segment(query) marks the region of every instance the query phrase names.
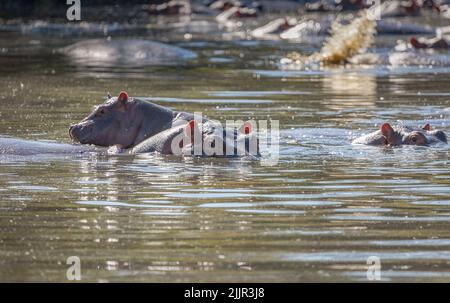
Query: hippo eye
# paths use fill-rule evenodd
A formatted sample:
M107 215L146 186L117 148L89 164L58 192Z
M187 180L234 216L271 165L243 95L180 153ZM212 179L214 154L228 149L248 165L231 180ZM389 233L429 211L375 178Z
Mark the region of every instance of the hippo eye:
M104 113L105 115L105 110L103 109L98 110L95 114L96 117L99 117L103 115Z
M412 136L411 139L412 142L415 143L417 142L417 137L416 136Z

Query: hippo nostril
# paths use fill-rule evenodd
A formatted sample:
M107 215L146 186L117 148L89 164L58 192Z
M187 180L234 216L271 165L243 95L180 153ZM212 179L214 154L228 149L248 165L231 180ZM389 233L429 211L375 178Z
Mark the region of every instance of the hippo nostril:
M90 134L93 130L93 128L91 124L87 124L89 125L83 125L81 129L81 131L87 134Z

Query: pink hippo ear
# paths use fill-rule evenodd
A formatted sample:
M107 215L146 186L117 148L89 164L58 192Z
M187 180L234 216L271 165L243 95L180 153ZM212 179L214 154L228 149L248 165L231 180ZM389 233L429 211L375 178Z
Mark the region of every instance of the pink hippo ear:
M128 96L127 92L123 91L121 91L118 97L118 100L123 103L127 102L129 97Z
M431 129L430 123L429 125L428 123L426 124L421 128L426 131L430 131Z
M121 91L117 99L118 102L117 103L119 108L125 110L126 108L126 104L129 98L127 93L125 91Z
M192 120L188 122L186 126L184 132L185 130L185 135L188 136L193 136L194 132L194 131L196 124L195 120Z
M191 143L194 143L194 140L195 136L199 136L200 135L200 131L197 122L194 120L190 120L185 127L184 132L185 132L185 136L189 138Z
M389 123L384 123L381 127L381 132L383 136L384 136L386 140L386 144L389 144L393 141L391 140L394 134L394 130L393 129Z
M253 131L253 126L251 122L252 121L248 121L244 122L244 123L240 129L240 132L243 134L248 135L252 133Z
M409 41L412 46L417 49L429 48L427 47L429 46L425 43L421 41L415 37L411 37Z

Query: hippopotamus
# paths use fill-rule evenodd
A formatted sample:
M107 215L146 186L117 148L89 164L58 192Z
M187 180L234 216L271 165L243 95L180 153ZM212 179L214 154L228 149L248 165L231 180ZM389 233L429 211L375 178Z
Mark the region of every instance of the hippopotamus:
M188 15L191 13L190 2L188 1L183 1L173 0L171 1L159 4L151 4L147 7L147 12L151 15Z
M384 2L381 6L381 18L390 17L401 17L416 16L420 16L423 8L430 8L439 13L441 12L439 5L432 0L419 1L417 0L411 0L407 1L388 1Z
M59 51L69 56L78 63L95 63L105 65L131 64L146 65L159 65L157 64L172 65L178 63L184 60L192 59L196 58L196 54L188 50L159 42L136 39L91 39L78 42L63 48Z
M375 28L375 21L370 18L368 13L363 12L356 18L346 25L338 23L333 23L331 38L327 39L323 45L320 51L308 56L296 53L288 54L287 58L282 58L280 62L282 68L291 69L315 68L329 64L333 65L337 64L360 65L387 65L395 67L414 66L427 66L425 67L438 66L443 67L450 66L450 57L445 54L438 54L413 51L401 52L400 51L388 52L368 53L367 50L374 42ZM284 33L281 33L282 38Z
M439 5L432 0L421 0L423 1L413 0L406 1L400 0L396 0L392 1L385 1L380 5L381 17L396 17L419 16L422 8L430 8L439 13L441 10ZM305 10L309 12L329 12L352 11L369 8L373 3L373 1L353 0L320 0L313 3L307 3L305 6Z
M409 1L387 1L381 5L381 17L395 17L416 16L420 16L420 4L415 0Z
M385 123L376 131L355 139L352 143L355 144L361 144L381 146L394 146L409 145L428 146L439 143L447 143L447 135L441 130L432 130L429 124L419 128L415 128L407 126L396 126L392 127L389 123Z
M325 35L329 35L331 28L332 24L332 20L327 20L320 22L313 20L302 20L294 24L293 22L288 24L289 28L286 29L286 24L282 24L284 30L280 34L280 38L285 39L300 39L304 37L308 37L320 35L321 36ZM262 29L267 29L266 27ZM258 30L261 31L261 28Z
M270 38L274 35L278 35L287 30L293 26L294 26L299 22L294 18L282 17L271 21L268 23L251 31L250 35L256 38L262 38L266 37Z
M134 154L152 152L158 152L162 154L188 155L201 156L226 157L242 156L246 155L259 156L259 151L256 137L250 135L246 132L241 132L236 129L223 129L220 125L208 120L202 123L198 123L194 120L190 120L186 125L180 125L172 127L153 136L145 140L131 149L129 153ZM255 143L253 152L251 149L252 142ZM247 128L251 128L250 124L247 124Z
M28 156L39 155L71 155L82 154L99 151L100 149L90 146L84 146L44 141L28 140L9 137L0 136L0 155Z
M415 48L416 49L442 49L444 50L449 48L449 42L446 38L442 37L436 37L429 39L425 38L421 38L411 37L409 43L410 41L411 46Z
M450 57L445 54L422 53L411 51L401 52L393 51L395 52L373 53L369 53L357 55L350 58L346 61L351 64L358 65L383 65L395 67L422 66L420 67L446 67L450 66Z
M213 10L226 11L234 7L238 7L242 8L253 9L260 11L264 10L263 9L263 5L257 1L253 1L249 0L247 1L233 0L211 0L213 1L208 1L205 3L209 8Z
M136 98L130 98L126 92L122 91L117 98L108 94L107 101L94 109L88 116L78 123L69 127L69 135L73 140L82 144L88 144L100 146L115 146L120 152L133 154L151 152L158 152L164 154L191 154L197 156L237 156L249 154L257 156L259 152L256 135L250 131L252 127L248 122L243 128L225 129L220 127L220 123L209 120L197 115L183 112L178 112L162 106Z
M318 0L320 1L310 3L306 3L305 8L306 12L326 12L353 11L362 9L370 7L365 1L361 0L344 0L338 1L322 0Z
M320 21L309 19L296 20L295 18L279 18L273 20L266 24L255 29L250 32L250 35L255 38L262 38L269 39L278 38L290 40L298 40L304 38L309 38L319 36L327 36L332 32L333 20L329 19ZM383 20L376 20L376 31L377 35L435 35L438 29L431 26L395 20ZM342 24L349 24L348 20L342 20Z
M230 19L235 18L240 18L257 17L259 12L255 9L251 8L234 6L224 11L216 16L216 19L218 22L223 24L228 22Z

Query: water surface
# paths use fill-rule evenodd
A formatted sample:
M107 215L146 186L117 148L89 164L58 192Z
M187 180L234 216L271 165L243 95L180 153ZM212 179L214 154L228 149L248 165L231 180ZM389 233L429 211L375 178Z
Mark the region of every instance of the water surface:
M313 71L284 71L275 63L292 48L309 49L310 45L281 42L201 39L183 40L174 34L172 43L196 52L199 58L179 66L116 66L80 65L52 50L80 39L1 32L0 37L0 135L69 143L68 126L81 119L110 92L114 95L122 90L181 111L201 111L206 116L222 121L233 119L275 119L280 121L281 141L279 164L265 167L258 161L247 159L197 159L155 155L113 156L91 154L84 156L0 156L0 281L66 281L66 260L70 255L81 258L82 281L226 282L366 281L367 258L374 255L381 259L383 281L450 281L450 178L448 146L385 148L354 146L349 143L357 136L374 130L383 122L417 125L429 123L450 133L450 69L411 68L392 70L386 68Z

